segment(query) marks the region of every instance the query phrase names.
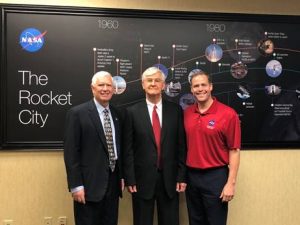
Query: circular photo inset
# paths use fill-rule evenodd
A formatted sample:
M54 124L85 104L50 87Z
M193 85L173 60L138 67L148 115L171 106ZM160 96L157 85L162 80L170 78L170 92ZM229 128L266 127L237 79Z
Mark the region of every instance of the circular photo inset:
M166 83L165 88L165 90L164 90L166 94L167 95L171 97L174 97L178 95L181 91L181 85L179 81L171 81L168 83Z
M167 67L162 64L157 64L153 65L153 67L158 67L156 68L160 69L164 74L166 80L168 76L168 71Z
M275 96L280 94L281 92L281 87L275 84L270 84L272 85L266 85L265 88L266 94L271 96Z
M113 84L115 88L115 90L114 94L122 94L126 89L126 82L124 78L120 76L114 76L113 79Z
M274 44L272 40L268 39L263 39L258 42L258 50L261 55L266 56L271 55L274 51Z
M239 98L244 100L249 98L251 97L250 93L250 89L249 85L245 84L239 84L238 87L237 91L237 95Z
M268 62L266 66L266 72L270 77L275 78L279 76L281 74L282 70L282 66L280 62L276 60L272 60Z
M211 62L215 62L219 61L222 57L223 55L223 51L221 47L219 45L215 44L212 44L208 46L205 51L205 55L207 59Z
M237 62L231 65L231 69L230 71L232 76L237 79L241 79L243 78L247 75L248 71L247 65L245 64L240 61L238 62Z
M194 104L195 103L195 99L193 95L189 93L182 95L179 100L179 103L183 110L184 110L189 106Z

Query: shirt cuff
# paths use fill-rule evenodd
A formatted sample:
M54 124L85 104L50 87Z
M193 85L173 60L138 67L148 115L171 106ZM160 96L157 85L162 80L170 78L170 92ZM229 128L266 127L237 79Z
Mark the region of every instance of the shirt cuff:
M79 187L71 188L71 193L74 193L84 189L84 186L77 186Z

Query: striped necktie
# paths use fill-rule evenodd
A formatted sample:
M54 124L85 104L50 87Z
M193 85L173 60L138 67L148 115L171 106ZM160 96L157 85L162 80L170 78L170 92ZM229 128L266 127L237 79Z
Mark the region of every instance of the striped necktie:
M109 116L109 112L106 108L103 112L104 114L104 129L107 145L109 157L109 166L112 172L114 171L116 162L115 159L114 145L113 140L112 130L111 125L111 121Z

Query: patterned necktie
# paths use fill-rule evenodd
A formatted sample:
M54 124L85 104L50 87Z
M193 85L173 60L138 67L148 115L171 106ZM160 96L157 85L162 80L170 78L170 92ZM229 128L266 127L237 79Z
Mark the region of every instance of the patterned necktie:
M104 114L104 130L107 144L109 157L109 166L112 172L114 171L116 162L115 159L115 154L114 150L113 137L112 132L111 123L108 110L106 108L103 112Z
M154 105L152 115L152 122L153 130L155 138L156 145L157 149L157 164L158 168L161 168L161 148L160 143L161 129L158 115L156 110L158 106Z

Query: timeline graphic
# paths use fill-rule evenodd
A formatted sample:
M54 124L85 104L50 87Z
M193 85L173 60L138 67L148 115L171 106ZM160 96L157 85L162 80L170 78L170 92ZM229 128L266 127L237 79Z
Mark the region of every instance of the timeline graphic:
M129 54L126 59L131 68L136 67L135 74L125 72L123 76L119 74L122 69L119 63L120 59L118 55L109 55L117 60L110 62L117 67L117 76L123 78L122 83L126 82L127 90L115 94L127 96L141 83L140 75L150 61L150 66L158 66L166 76L165 97L180 104L184 110L189 105L194 103L194 98L189 92L189 78L192 73L198 70L202 70L212 75L214 87L214 95L225 103L235 108L240 118L248 136L259 128L265 133L266 128L262 128L260 124L265 123L264 127L269 127L271 124L266 124L270 119L276 120L285 120L294 117L300 106L298 86L292 85L300 82L300 73L299 66L293 63L300 53L299 47L289 48L291 36L295 36L295 32L290 32L286 29L276 28L269 24L250 24L250 31L243 29L244 24L239 22L229 23L214 23L210 22L204 24L204 31L200 29L203 35L212 37L211 42L199 39L202 45L202 50L195 51L195 47L189 42L174 42L172 36L168 37L169 41L167 46L157 48L158 43L153 40L149 43L142 42L143 38L140 38L136 46L129 45L133 48L140 49L138 59L132 60ZM136 102L136 98L143 98L139 95L131 100L120 97L116 102L120 106L126 106ZM286 130L286 134L279 137L278 141L293 139ZM258 137L262 141L274 141L272 135ZM258 124L249 126L248 114L250 114ZM277 126L268 128L272 130L286 128ZM300 136L299 128L294 140L299 140ZM95 69L99 65L95 59L94 64ZM268 113L267 118L258 115ZM99 49L98 55L102 55L103 50ZM113 48L113 52L118 52L117 48ZM119 27L123 25L119 20ZM115 17L112 21L118 21Z
M6 121L2 128L5 135L4 142L13 145L17 143L27 143L51 145L51 143L62 143L65 114L69 108L91 99L90 80L93 74L101 70L109 71L113 76L116 91L111 103L123 109L145 97L140 78L143 71L150 66L160 67L166 77L166 84L163 97L179 104L184 109L195 102L190 92L190 76L200 70L211 74L213 83L213 95L220 101L234 108L240 117L242 129L242 141L244 146L265 147L300 146L300 65L298 61L300 54L300 18L296 17L293 23L282 21L280 16L275 20L266 20L262 17L249 21L247 16L223 15L218 17L197 15L193 17L185 13L179 14L168 12L155 16L147 14L123 11L102 13L93 12L93 15L83 12L72 16L61 9L54 12L46 10L44 14L18 10L5 12L5 33L2 34L6 44L6 54L3 55L6 74L2 74L1 78L6 87L1 93L7 100L1 103L5 109L2 118ZM30 27L45 32L34 35L41 38L47 36L46 43L40 51L32 52L25 51L20 44L20 34ZM43 124L19 122L19 113L26 111L27 113L34 112L44 119ZM29 104L24 93L29 93L34 103L36 95L43 100L51 93L51 102L60 104ZM23 82L19 71L23 71L27 80ZM22 121L30 120L22 117ZM45 41L41 39L36 46L40 43ZM36 40L32 35L31 40Z

